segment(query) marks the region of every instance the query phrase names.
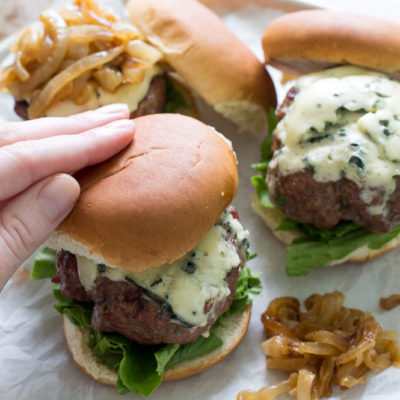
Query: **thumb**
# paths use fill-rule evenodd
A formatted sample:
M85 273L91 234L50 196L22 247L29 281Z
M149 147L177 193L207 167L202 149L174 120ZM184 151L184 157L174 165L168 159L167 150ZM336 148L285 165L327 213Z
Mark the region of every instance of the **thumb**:
M33 185L10 201L0 212L0 252L1 256L0 265L0 291L15 271L48 237L70 211L79 196L80 188L76 180L67 174L59 174L47 178Z

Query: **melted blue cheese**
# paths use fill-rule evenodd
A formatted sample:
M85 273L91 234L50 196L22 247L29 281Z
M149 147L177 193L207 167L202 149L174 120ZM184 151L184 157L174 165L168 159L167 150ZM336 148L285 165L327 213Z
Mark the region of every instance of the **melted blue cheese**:
M158 66L154 66L146 71L144 79L138 83L129 83L123 84L117 88L115 92L111 92L107 91L100 86L97 87L95 92L93 92L88 101L84 104L76 104L71 100L60 101L49 108L46 112L46 116L62 117L71 115L89 110L93 110L105 105L116 103L123 103L127 104L131 112L136 110L139 104L144 98L148 92L151 81L155 75L159 74L163 71Z
M77 256L79 276L82 283L87 291L92 289L98 276L101 275L115 281L131 280L154 296L160 301L168 303L175 315L181 320L193 326L204 326L213 315L214 311L213 307L205 313L204 306L208 300L215 304L230 294L230 290L226 278L229 272L240 264L240 259L236 247L230 240L226 240L227 231L231 233L238 243L246 247L248 232L244 230L240 222L232 217L227 210L194 249L182 258L172 264L166 264L139 272L135 272L103 266L98 266L86 257Z
M322 182L337 181L344 177L352 180L362 189L361 196L369 205L374 199L377 191L383 191L385 200L378 205L371 205L368 210L372 214L385 213L386 201L395 188L394 176L400 174L400 83L380 73L357 67L345 66L307 75L297 80L296 85L298 92L286 115L278 124L275 133L282 143L282 147L275 155L271 163L271 168L278 167L283 176L302 171L312 171L316 180ZM274 192L274 179L268 181L269 191Z

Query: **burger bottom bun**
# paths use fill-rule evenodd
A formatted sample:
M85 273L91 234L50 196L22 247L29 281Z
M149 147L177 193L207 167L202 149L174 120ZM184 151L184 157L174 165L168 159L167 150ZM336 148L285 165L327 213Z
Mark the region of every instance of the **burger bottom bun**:
M246 100L240 101L225 101L214 104L214 109L226 118L234 122L239 128L240 132L246 131L255 132L260 132L265 131L268 125L267 114L264 107Z
M216 328L216 333L223 341L223 345L204 355L188 360L182 362L166 370L163 377L164 381L174 380L187 377L201 372L215 365L233 351L243 338L247 330L249 324L251 312L251 306L248 306L244 311L230 315L224 319L224 324ZM64 314L64 333L68 347L76 364L80 367L82 371L98 382L107 385L115 386L118 378L118 373L109 369L104 365L98 362L88 346L89 331L86 329L82 329L74 324Z
M252 208L264 221L271 230L275 237L277 237L286 246L290 245L292 241L302 236L299 231L278 231L275 229L279 226L285 215L282 211L276 208L266 208L261 205L256 195L252 196ZM366 245L355 250L343 259L330 261L327 265L332 266L341 264L347 262L364 262L372 260L389 251L397 247L400 243L400 234L377 250L372 250Z

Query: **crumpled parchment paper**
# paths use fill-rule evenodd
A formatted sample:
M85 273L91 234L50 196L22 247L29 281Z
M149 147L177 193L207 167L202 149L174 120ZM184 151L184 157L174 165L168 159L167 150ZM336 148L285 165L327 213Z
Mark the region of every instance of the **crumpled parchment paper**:
M254 191L249 180L253 173L249 165L259 160L259 148L262 138L245 134L238 134L234 126L205 105L201 105L202 118L231 139L239 160L240 183L238 195L234 202L243 223L250 231L251 250L258 253L258 257L250 262L251 268L262 273L263 293L254 303L252 318L248 333L239 347L222 362L210 370L193 377L178 381L163 383L151 396L152 400L177 399L193 400L208 399L234 399L239 391L246 388L257 389L285 378L286 374L266 369L264 356L259 345L264 339L260 316L273 297L289 295L298 297L302 301L312 293L324 293L340 289L346 296L345 306L371 311L386 329L394 329L400 332L400 308L389 311L381 311L378 304L379 298L400 291L400 249L395 250L374 261L360 265L348 264L316 270L304 277L294 278L287 277L284 270L285 256L284 248L272 235L257 215L251 210L250 198ZM22 269L0 294L0 400L82 400L108 400L121 398L114 389L94 382L79 370L68 353L63 336L62 318L54 309L50 281L26 281L26 273ZM245 8L229 7L217 9L228 26L262 59L260 35L270 21L282 14L283 10L263 8L249 3ZM391 368L383 372L370 374L366 385L359 385L347 391L334 389L334 399L350 399L377 400L400 399L400 369ZM12 110L13 101L7 96L0 95L0 120L18 120ZM6 42L0 51L0 62L7 58ZM122 11L122 4L116 0L108 0L118 8ZM125 399L140 399L136 394L126 394Z

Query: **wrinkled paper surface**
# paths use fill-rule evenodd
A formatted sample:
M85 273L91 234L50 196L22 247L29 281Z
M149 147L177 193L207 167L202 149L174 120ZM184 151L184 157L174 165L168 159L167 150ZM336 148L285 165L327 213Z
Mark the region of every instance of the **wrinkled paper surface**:
M378 302L380 298L400 291L400 249L395 250L374 261L360 265L352 264L323 268L311 272L307 277L287 278L284 267L285 253L283 246L277 241L250 207L250 197L254 192L249 179L254 174L249 165L259 160L259 144L263 138L245 134L239 135L234 126L203 105L201 108L203 119L231 139L239 160L240 183L239 192L234 204L238 209L242 222L251 232L251 250L258 253L258 257L250 262L251 269L262 272L263 293L254 303L251 324L247 335L239 347L222 362L210 370L193 377L175 382L163 383L151 396L152 400L177 399L193 400L208 399L234 399L239 391L246 388L256 389L286 378L286 374L266 369L264 356L259 345L264 339L260 316L273 297L290 295L298 297L302 301L312 293L324 293L336 290L342 291L346 295L345 306L371 311L387 330L400 330L400 307L391 311L380 311ZM27 400L66 399L103 400L120 399L114 388L101 385L88 378L74 363L66 348L63 335L62 318L53 308L52 285L47 281L27 281L22 269L0 294L0 400ZM218 10L230 28L261 58L260 35L269 22L283 13L280 9L269 10L252 5L239 9L222 9ZM360 385L346 391L335 388L333 399L400 399L400 369L391 368L383 372L370 374L366 385ZM0 120L18 120L12 110L13 101L7 96L0 95ZM7 55L7 42L0 51L0 60L4 62ZM136 394L126 394L125 399L140 399ZM107 3L115 3L121 11L121 5L115 0ZM282 395L282 399L291 399Z

